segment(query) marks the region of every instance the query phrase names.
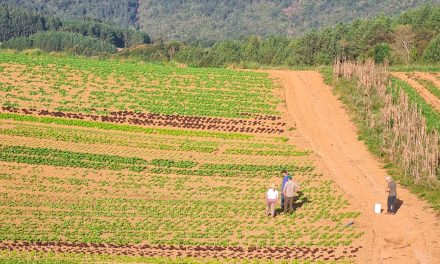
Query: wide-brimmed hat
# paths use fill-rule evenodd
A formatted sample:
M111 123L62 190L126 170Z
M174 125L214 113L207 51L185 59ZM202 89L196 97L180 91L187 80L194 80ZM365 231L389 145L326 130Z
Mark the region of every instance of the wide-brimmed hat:
M274 189L276 188L276 185L275 184L271 184L269 187L269 188Z

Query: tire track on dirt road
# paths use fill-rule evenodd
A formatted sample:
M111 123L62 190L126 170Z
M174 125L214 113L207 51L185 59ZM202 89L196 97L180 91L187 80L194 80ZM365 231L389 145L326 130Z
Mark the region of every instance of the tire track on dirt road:
M351 121L343 105L332 93L332 88L324 84L320 73L308 71L299 72L293 71L269 71L271 76L280 80L285 90L285 96L289 114L295 123L300 134L310 143L312 150L318 154L319 158L317 164L324 172L329 174L347 195L350 201L362 214L357 224L369 230L361 239L360 243L364 246L356 260L360 263L436 263L440 258L440 236L439 215L434 212L425 201L422 201L405 189L398 187L398 197L403 203L397 214L393 216L383 214L377 215L373 212L374 205L377 201L386 206L385 179L387 174L379 162L367 149L363 142L357 139L357 129Z

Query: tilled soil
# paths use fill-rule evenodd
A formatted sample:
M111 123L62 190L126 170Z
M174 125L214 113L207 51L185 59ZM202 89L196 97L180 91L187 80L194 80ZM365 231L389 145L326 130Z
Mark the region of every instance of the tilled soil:
M124 111L112 112L108 115L101 115L63 112L57 111L53 111L42 109L38 110L34 109L21 109L10 107L1 107L2 112L14 113L37 116L47 116L83 120L136 125L156 127L167 127L183 129L193 129L228 132L254 133L261 134L280 134L284 132L286 124L281 121L281 117L265 115L255 115L243 113L242 116L250 116L249 119L218 118L214 117L187 116L177 115L171 115L148 113L137 113L130 111Z
M84 243L52 242L22 242L2 241L0 244L0 250L11 250L48 252L61 253L74 253L105 254L135 256L188 257L221 258L244 259L286 259L309 260L339 260L349 258L355 258L361 246L356 247L352 246L348 247L325 247L321 248L311 247L272 247L258 248L254 247L248 248L238 247L206 246L190 246L158 245L124 245L106 244Z

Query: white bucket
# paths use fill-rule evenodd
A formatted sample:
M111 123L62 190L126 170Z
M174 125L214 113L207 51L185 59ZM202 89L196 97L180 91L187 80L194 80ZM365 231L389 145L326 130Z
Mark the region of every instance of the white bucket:
M376 203L374 208L374 212L377 214L380 214L381 212L381 204L380 203Z

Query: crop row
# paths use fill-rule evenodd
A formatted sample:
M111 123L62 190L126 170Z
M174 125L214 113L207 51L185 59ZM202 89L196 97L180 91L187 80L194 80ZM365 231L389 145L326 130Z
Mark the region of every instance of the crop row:
M186 116L180 116L148 114L130 112L116 113L111 113L108 115L96 115L76 113L66 113L59 111L40 110L28 109L19 109L12 107L2 107L2 111L12 113L18 113L28 115L34 115L83 120L107 122L112 123L137 125L165 127L173 127L189 129L212 130L232 132L245 132L266 133L271 134L284 132L283 128L286 124L279 122L275 124L269 121L234 119L207 118Z
M100 154L79 153L73 152L42 148L32 148L20 146L0 146L0 160L10 162L14 162L32 164L37 164L59 166L63 166L87 168L99 169L122 170L126 169L134 171L140 171L144 170L147 163L145 160L137 158L131 158L108 155Z
M42 124L36 125L24 125L20 124L7 128L2 129L0 126L0 134L5 135L18 136L31 138L48 139L75 143L104 144L122 146L127 146L148 149L152 149L174 151L190 151L204 153L211 153L219 149L219 143L208 141L203 141L177 138L173 139L166 137L152 137L151 135L145 136L141 134L126 135L128 134L117 135L115 132L106 134L101 131L80 130L72 128L66 128L60 127L54 128L49 126L45 128Z
M272 156L306 156L310 154L310 151L298 151L292 150L288 151L272 150L265 150L245 149L228 149L224 152L227 154L251 155Z
M46 126L43 124L24 124L20 122L9 122L10 125L0 129L0 134L15 136L21 136L30 138L49 139L60 141L79 143L102 144L110 145L127 146L140 148L173 151L188 151L204 153L212 153L219 150L221 145L225 154L273 156L302 156L308 153L304 151L297 151L293 146L286 144L236 142L230 141L200 140L176 138L137 134L123 134L114 132L99 131L60 127Z
M1 146L0 160L10 162L59 166L76 167L100 169L122 170L126 169L139 172L147 169L147 165L155 166L148 171L156 174L168 174L210 176L243 177L258 177L269 178L279 174L281 170L286 169L292 172L311 172L314 168L310 166L304 166L302 167L290 165L268 166L261 165L211 164L202 164L196 168L197 162L187 160L177 161L166 159L154 159L150 162L140 158L130 158L111 155L95 154L66 151L44 148L33 148L22 146Z
M196 131L172 129L151 128L129 125L106 123L81 120L47 117L42 117L27 115L21 115L14 113L0 113L0 119L8 119L13 120L49 124L53 124L73 126L79 127L96 128L108 130L135 132L146 134L167 135L171 136L192 137L217 138L226 139L248 140L254 138L254 135L249 135L234 133L229 133L200 131Z

